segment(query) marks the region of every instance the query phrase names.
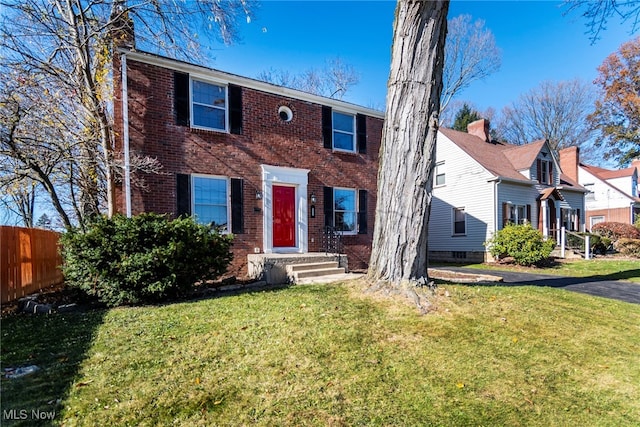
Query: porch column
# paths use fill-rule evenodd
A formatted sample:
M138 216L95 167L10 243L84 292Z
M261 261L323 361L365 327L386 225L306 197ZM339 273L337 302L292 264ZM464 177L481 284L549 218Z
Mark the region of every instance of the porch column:
M555 203L555 207L556 215L555 214L556 220L555 228L556 230L556 241L559 246L561 243L561 237L560 232L562 219L561 210L559 204L560 203Z
M541 210L540 214L542 215L542 233L544 237L548 237L549 236L548 223L548 217L547 213L548 207L547 200L545 200L547 199L541 200L540 210Z

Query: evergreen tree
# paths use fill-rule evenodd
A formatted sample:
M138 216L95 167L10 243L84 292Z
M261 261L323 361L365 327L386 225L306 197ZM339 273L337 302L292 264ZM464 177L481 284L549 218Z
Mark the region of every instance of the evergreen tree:
M467 104L465 103L456 115L454 120L453 127L454 130L465 132L467 131L467 125L470 123L480 119L480 115Z

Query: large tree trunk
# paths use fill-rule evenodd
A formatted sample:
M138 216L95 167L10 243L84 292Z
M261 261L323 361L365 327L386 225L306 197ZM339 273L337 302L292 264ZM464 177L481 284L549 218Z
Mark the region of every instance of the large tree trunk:
M449 1L400 1L397 5L395 19L390 77L388 82L387 105L380 157L376 217L369 273L371 279L395 284L421 282L427 278L427 238L432 188L432 181L441 91L448 7Z

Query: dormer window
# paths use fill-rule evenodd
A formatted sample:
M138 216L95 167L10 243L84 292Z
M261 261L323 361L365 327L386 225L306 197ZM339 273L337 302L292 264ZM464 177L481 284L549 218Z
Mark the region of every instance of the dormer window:
M547 160L537 159L537 177L540 184L551 185L553 184L553 169L552 162Z

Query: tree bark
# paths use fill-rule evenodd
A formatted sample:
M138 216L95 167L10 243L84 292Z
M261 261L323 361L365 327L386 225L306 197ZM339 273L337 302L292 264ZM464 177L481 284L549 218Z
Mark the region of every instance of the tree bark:
M387 104L380 156L376 218L369 272L370 279L398 284L405 282L421 282L427 278L427 244L428 224L432 191L432 180L441 93L448 6L448 1L401 1L396 6L390 77L388 83Z

